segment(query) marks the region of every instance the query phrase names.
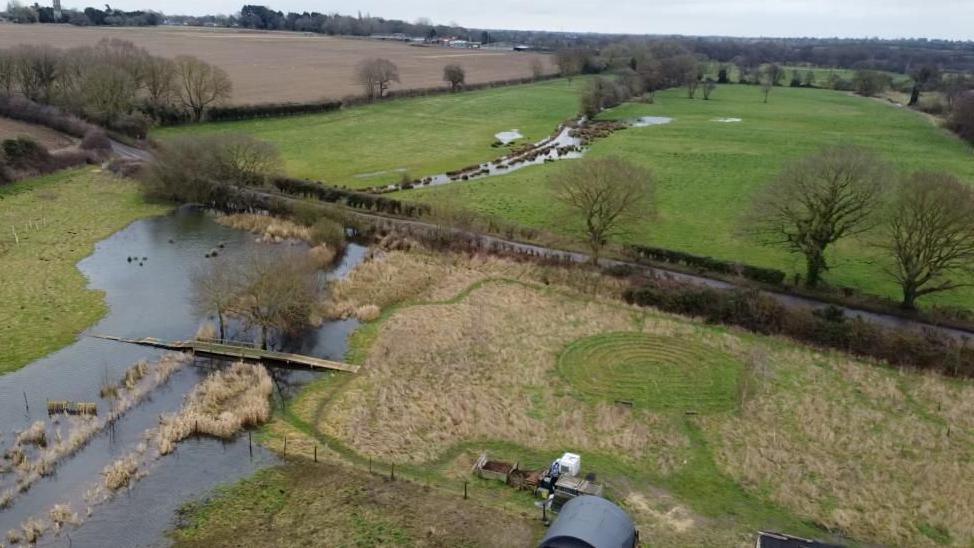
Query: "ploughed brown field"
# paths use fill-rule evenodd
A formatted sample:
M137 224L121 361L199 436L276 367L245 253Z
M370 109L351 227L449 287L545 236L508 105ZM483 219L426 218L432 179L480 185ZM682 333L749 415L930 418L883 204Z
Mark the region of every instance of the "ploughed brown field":
M11 139L22 136L27 136L32 138L51 150L72 146L77 141L69 136L48 128L41 126L22 122L6 118L0 117L0 140Z
M445 85L442 78L444 64L456 63L466 68L468 83L474 83L531 76L531 61L539 58L546 72L555 72L548 55L507 51L453 49L440 47L419 47L397 42L331 37L293 32L273 32L248 30L171 27L140 28L76 27L68 25L28 25L0 24L0 48L25 43L44 43L63 48L94 44L103 37L129 40L154 54L171 57L184 54L194 55L225 69L235 85L231 103L305 101L362 94L361 88L355 81L355 68L363 58L385 57L398 65L402 82L392 88L418 88Z

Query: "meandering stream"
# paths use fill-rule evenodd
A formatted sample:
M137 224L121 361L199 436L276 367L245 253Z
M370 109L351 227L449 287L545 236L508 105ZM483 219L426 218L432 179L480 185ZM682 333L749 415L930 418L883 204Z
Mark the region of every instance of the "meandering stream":
M201 210L185 207L165 216L138 221L96 245L94 253L79 264L92 289L104 291L110 312L87 332L129 337L153 336L165 339L192 338L199 323L189 301L191 273L207 260L203 255L222 244L221 254L232 259L269 244L256 243L253 235L223 227ZM165 535L180 504L206 494L214 487L252 474L257 469L278 462L274 456L256 445L251 459L246 435L228 443L206 438L186 440L175 453L158 461L148 475L130 490L97 507L79 528L67 532L75 546L137 546L166 544ZM98 395L103 383L120 379L125 370L140 359L156 360L162 351L82 336L74 343L15 372L0 377L0 411L2 434L0 449L10 446L14 434L38 420L48 421L47 400L96 401L101 412L110 405ZM160 413L178 411L185 395L218 363L200 359L174 374L170 381L58 467L56 474L40 480L0 513L0 537L32 516L44 516L54 504L68 502L84 519L86 490L99 479L105 465L130 451L141 439L143 432L157 424ZM286 345L291 350L327 358L342 359L348 334L358 325L354 320L329 322ZM275 369L275 379L286 396L322 373ZM365 248L352 244L340 263L325 276L343 276L364 258ZM45 534L40 545L67 546L68 536ZM13 474L0 475L0 485L8 485ZM128 262L128 256L146 257L144 261ZM30 409L25 409L24 394Z

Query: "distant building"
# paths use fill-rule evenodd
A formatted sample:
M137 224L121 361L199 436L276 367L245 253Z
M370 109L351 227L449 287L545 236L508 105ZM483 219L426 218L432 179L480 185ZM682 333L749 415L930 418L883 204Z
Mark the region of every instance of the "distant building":
M638 533L632 520L622 509L604 498L588 495L583 495L572 499L564 504L556 520L549 528L538 548L634 548L638 541Z

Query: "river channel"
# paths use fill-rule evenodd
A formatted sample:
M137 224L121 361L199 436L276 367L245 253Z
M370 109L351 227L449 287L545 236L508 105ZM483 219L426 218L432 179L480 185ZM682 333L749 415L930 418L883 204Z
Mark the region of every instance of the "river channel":
M78 264L92 288L104 292L110 312L71 345L0 378L0 453L11 445L15 434L39 419L48 423L49 431L58 428L47 415L46 400L95 401L101 411L111 405L98 395L105 381L118 381L126 369L141 359L152 361L164 354L159 350L92 338L88 334L175 339L192 338L200 322L190 302L191 274L209 260L205 256L215 248L230 261L268 245L297 245L257 243L253 235L217 224L210 213L184 206L167 215L138 221L97 244L94 253ZM32 516L44 517L54 504L69 503L85 521L56 538L50 531L41 539L40 546L151 546L168 544L164 533L172 527L177 508L187 501L203 496L218 485L231 482L277 462L276 456L255 445L252 458L246 434L228 443L202 437L182 442L174 454L160 458L134 487L93 508L86 518L85 492L101 479L100 473L107 464L131 451L146 430L157 425L160 414L178 411L186 394L213 368L225 365L217 361L198 359L182 369L109 428L97 435L76 454L62 461L53 475L40 480L0 513L0 537ZM348 336L358 323L353 320L329 322L286 344L286 349L324 358L342 359ZM295 390L323 373L275 368L272 373L284 398L292 396ZM365 248L352 244L335 268L321 278L344 276L365 257ZM14 482L13 473L0 474L0 490Z

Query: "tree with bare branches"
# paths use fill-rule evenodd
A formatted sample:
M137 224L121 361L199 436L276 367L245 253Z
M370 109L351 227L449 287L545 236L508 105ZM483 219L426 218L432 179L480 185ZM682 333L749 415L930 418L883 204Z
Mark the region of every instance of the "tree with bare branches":
M653 177L649 171L616 157L600 158L587 157L574 164L572 169L563 171L552 178L550 184L554 198L566 208L580 227L579 232L586 246L591 250L591 262L597 265L601 251L611 238L626 234L633 222L652 213Z
M398 67L393 62L386 59L377 58L363 60L358 66L356 76L359 83L364 87L366 95L370 101L382 98L387 90L393 82L400 83Z
M544 75L544 68L542 63L539 58L535 58L531 60L529 65L533 79L537 80L541 79Z
M916 300L924 295L951 290L972 284L967 280L974 271L974 190L948 173L915 173L901 181L890 209L886 223L888 239L883 245L891 254L894 264L887 271L900 286L902 291L902 307L909 310L916 309Z
M151 57L145 60L144 75L144 84L148 103L154 107L161 107L170 105L176 92L177 75L175 63L169 59L157 57Z
M232 91L232 83L226 72L195 57L182 55L175 58L176 73L178 78L178 96L183 105L192 112L194 121L200 121L206 108L215 103L229 99Z
M285 333L298 331L308 324L315 295L315 268L305 254L285 254L265 252L254 254L242 267L242 290L235 310L249 327L257 329L260 335L258 343L261 348L267 349L270 335L275 332Z
M239 270L233 263L221 257L209 263L206 268L198 270L192 274L192 295L191 300L195 310L201 316L215 315L218 322L219 339L223 341L226 337L225 326L227 317L233 314L234 306L239 300L242 287L242 278Z
M443 80L449 83L451 87L451 91L456 91L465 84L465 71L459 64L447 64L444 68Z
M869 151L857 147L841 145L826 148L818 152L787 164L769 187L755 197L752 207L749 229L768 245L782 246L790 252L802 254L806 261L806 286L813 287L819 284L822 275L829 267L826 257L828 247L842 238L862 233L873 226L875 213L880 203L880 191L890 177L890 171L886 164Z

